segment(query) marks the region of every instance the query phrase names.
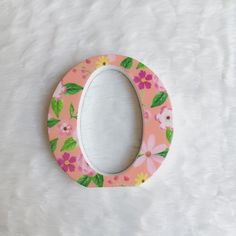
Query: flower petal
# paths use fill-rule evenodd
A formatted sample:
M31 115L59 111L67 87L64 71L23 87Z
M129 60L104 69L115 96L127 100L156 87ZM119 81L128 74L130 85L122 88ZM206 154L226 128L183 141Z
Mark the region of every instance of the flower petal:
M145 143L146 142L143 142L141 148L141 153L144 153L148 151L147 146Z
M65 152L62 157L64 160L68 160L70 156L70 154L66 152Z
M92 170L88 170L90 171L86 174L89 176L93 176L97 173L95 171L91 169Z
M156 114L155 116L155 120L159 121L160 123L160 114Z
M144 83L142 82L140 82L138 86L140 90L141 89L144 89Z
M153 134L149 136L147 143L147 148L149 152L150 150L153 154L152 150L156 143L156 139L154 135Z
M152 80L152 76L153 75L149 74L146 76L146 80Z
M73 172L75 170L75 166L73 164L69 164L68 167L70 172Z
M142 69L139 73L139 76L142 78L146 76L146 72L143 70Z
M152 88L151 87L151 83L149 82L145 82L145 87L148 89Z
M57 160L59 161L57 161L60 166L64 163L64 160L60 159Z
M152 151L153 151L153 154L159 153L165 151L167 147L165 144L160 144L162 145L157 145L159 146L154 147Z
M166 125L163 121L160 125L161 130L162 129L166 129Z
M135 84L136 83L140 82L140 77L136 76L135 76L133 80L134 80Z
M133 165L135 167L137 167L143 164L143 163L146 159L146 157L144 156L137 158Z
M61 167L66 173L68 170L68 166L66 165L62 165Z
M72 163L76 162L76 157L74 156L72 156L69 160L70 163Z
M148 158L147 161L147 169L150 174L153 174L154 173L156 169L154 164L152 158Z
M164 158L160 156L155 156L157 157L152 157L152 160L156 163L161 164L164 160Z

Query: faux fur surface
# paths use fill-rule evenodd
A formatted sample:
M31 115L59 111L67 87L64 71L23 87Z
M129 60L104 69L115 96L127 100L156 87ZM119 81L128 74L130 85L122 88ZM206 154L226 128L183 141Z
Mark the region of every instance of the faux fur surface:
M236 107L235 103L236 79L235 59L236 51L236 1L232 0L103 0L70 1L59 0L0 0L0 122L1 126L0 139L0 236L7 236L121 236L158 236L236 236L236 231ZM175 135L171 149L167 159L155 175L141 187L131 188L86 189L78 185L64 174L53 159L48 147L46 124L48 104L53 90L66 71L87 57L106 53L114 53L132 56L145 63L158 74L169 92L174 110Z

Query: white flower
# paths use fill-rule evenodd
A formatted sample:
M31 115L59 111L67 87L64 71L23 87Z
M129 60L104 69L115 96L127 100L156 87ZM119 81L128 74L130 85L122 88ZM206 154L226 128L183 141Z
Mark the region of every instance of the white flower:
M165 144L156 145L156 139L154 135L153 134L149 136L147 142L145 143L144 141L142 144L140 158L139 156L132 166L137 167L141 165L146 162L148 172L151 174L153 174L157 168L162 162L165 159L159 154L164 151L165 151L167 147L166 146Z
M172 111L166 107L163 107L160 113L155 116L155 119L159 121L160 122L160 126L162 129L171 128L172 128Z

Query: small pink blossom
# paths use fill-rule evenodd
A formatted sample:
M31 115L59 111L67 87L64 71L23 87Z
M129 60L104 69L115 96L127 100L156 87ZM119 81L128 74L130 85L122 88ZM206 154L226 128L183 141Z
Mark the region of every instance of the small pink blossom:
M67 136L71 135L72 131L72 125L71 125L66 122L64 122L58 125L59 130L59 134L63 136L65 136L63 135Z
M78 157L78 163L79 167L78 168L80 172L83 172L81 173L89 176L93 176L97 174L96 173L88 164L84 158L82 154Z
M165 89L162 84L159 78L157 78L159 77L155 75L154 78L154 85L157 89L159 91L165 91Z
M160 122L160 126L162 129L171 128L172 128L172 113L171 109L166 108L168 107L163 107L161 110L161 112L155 116L155 119Z
M147 166L147 169L150 174L153 174L155 171L156 170L155 163L160 165L164 159L162 156L158 155L160 153L167 149L166 145L163 144L156 146L156 140L154 135L150 135L148 139L147 143L145 143L143 142L141 149L141 155L134 163L134 167L137 167L141 165L146 162Z
M63 86L62 82L60 82L57 87L53 95L54 98L59 99L60 99L60 98L62 95L66 90L67 89Z
M76 157L72 156L70 156L70 154L66 152L65 152L62 157L58 160L58 163L62 169L66 172L68 172L68 171L72 172L76 169L75 168Z
M131 179L127 176L124 176L124 181L129 181Z
M119 179L119 176L114 176L114 179L115 181Z
M138 75L139 76L135 76L134 78L134 82L138 84L139 89L145 89L143 88L149 89L151 88L151 84L152 76L151 74L145 74L147 73L143 70L141 70Z
M150 110L146 109L145 109L143 113L144 118L145 120L149 120L151 118L151 114Z

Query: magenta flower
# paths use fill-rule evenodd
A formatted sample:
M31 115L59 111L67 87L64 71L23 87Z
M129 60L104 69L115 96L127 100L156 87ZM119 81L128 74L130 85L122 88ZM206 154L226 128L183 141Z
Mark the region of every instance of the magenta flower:
M70 154L66 152L65 152L62 157L58 160L58 163L65 172L69 171L72 172L76 169L75 168L76 157L72 156L70 156Z
M138 84L139 89L145 89L143 88L149 89L151 88L151 84L152 76L151 74L145 74L147 73L143 70L141 70L138 75L139 76L135 76L134 78L134 82Z
M151 174L153 174L154 173L156 169L155 164L160 165L164 159L163 157L158 154L162 152L167 148L165 144L163 144L156 146L156 140L154 135L150 135L147 141L147 143L143 143L141 149L141 153L139 158L133 163L134 167L137 167L141 165L146 162L148 172Z

